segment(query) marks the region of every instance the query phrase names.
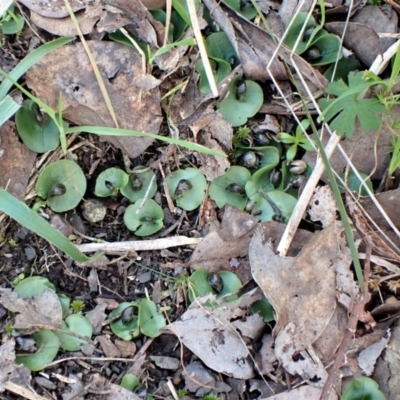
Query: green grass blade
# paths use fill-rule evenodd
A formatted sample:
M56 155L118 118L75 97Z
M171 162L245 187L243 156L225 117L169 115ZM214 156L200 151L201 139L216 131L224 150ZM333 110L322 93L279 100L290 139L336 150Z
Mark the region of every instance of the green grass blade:
M65 129L65 134L84 132L100 135L117 136L141 136L148 137L187 148L194 151L215 156L226 157L226 154L217 151L198 144L187 141L176 139L171 138L151 133L117 128L97 126L80 126L76 127Z
M82 253L64 236L45 220L34 212L25 204L0 187L0 211L1 211L8 215L20 224L43 238L63 251L77 262L84 262L90 259Z
M20 107L20 105L15 102L10 96L6 96L3 100L0 101L0 127L6 121L13 115L17 112Z
M10 72L9 76L15 81L16 81L30 68L46 55L52 51L74 40L76 37L65 37L63 38L59 38L53 41L47 43L41 46L34 50L30 53ZM0 86L0 99L4 98L12 86L12 82L9 80L4 80ZM43 73L47 73L44 70Z

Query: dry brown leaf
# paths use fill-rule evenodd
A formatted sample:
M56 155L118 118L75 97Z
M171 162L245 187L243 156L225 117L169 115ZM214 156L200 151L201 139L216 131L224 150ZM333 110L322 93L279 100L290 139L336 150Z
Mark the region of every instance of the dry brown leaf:
M288 372L298 374L307 380L318 378L321 384L326 377L326 373L322 364L312 360L303 352L318 339L330 321L336 307L336 276L335 266L340 256L339 244L337 238L340 234L341 229L339 225L334 224L313 237L297 258L289 257L282 257L275 255L270 243L265 243L268 237L264 229L260 228L256 231L250 244L249 255L253 277L269 300L276 312L276 325L273 332L276 336L275 349L276 354ZM293 356L301 352L303 357L294 362Z
M43 0L39 1L35 0L19 0L23 5L32 11L44 17L55 18L63 18L69 15L68 11L65 5L65 0ZM71 7L74 12L85 8L89 3L92 7L96 1L92 0L69 0Z
M240 334L234 331L231 321L236 320L240 317L245 317L251 304L255 301L261 299L261 290L254 290L251 292L247 293L237 300L232 302L226 303L212 295L199 298L187 310L182 316L180 320L169 325L162 330L177 335L184 344L211 369L237 379L249 379L254 376L253 365L249 356L249 352L243 341ZM221 305L216 308L211 308L204 306L205 301L209 299ZM258 313L256 318L261 319ZM208 344L206 347L204 343Z
M71 36L78 35L74 24L69 16L62 18L53 18L45 17L35 12L31 12L31 21L40 28L48 32L58 36ZM82 33L86 35L92 32L95 25L103 12L101 5L94 8L91 7L86 10L78 11L75 15ZM90 13L86 12L90 9Z
M14 124L8 120L0 128L0 187L5 188L12 194L20 200L24 199L29 178L37 156L37 154L28 149L24 144L20 143Z
M92 68L82 44L78 43L60 48L52 52L32 67L27 74L27 83L40 99L56 110L60 91L63 96L63 117L79 125L91 125L114 126L106 106ZM139 54L129 47L113 42L90 41L88 45L101 72L102 77L121 128L132 129L139 131L158 133L162 119L158 88L151 91L142 91L140 99L139 94L140 90L132 86L132 79L141 72L141 59ZM150 138L140 137L107 137L110 142L126 151L129 156L134 158L140 155L154 140Z
M311 386L302 386L302 387L291 390L289 392L283 393L265 398L260 400L295 400L293 399L300 400L320 400L321 390ZM329 400L337 400L338 398L337 394L334 392L330 394Z
M47 290L31 299L27 298L20 298L17 293L4 290L0 291L0 303L7 309L12 312L18 313L15 318L14 329L21 329L54 328L61 329L62 313L61 304L55 292L49 288Z

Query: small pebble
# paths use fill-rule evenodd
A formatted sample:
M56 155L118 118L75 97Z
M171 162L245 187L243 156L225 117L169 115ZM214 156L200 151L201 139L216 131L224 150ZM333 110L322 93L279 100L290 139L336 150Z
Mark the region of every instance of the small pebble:
M36 258L36 252L34 248L30 246L28 246L24 248L24 252L28 260L31 261Z
M106 215L107 209L103 204L103 203L97 200L89 200L85 202L84 203L82 207L82 213L85 219L90 222L92 223L96 223L101 221L104 219Z
M44 388L48 389L49 390L55 390L57 387L54 383L47 379L43 377L38 376L34 378L36 383Z
M150 281L151 279L151 271L147 271L142 273L137 276L137 281L140 283L146 283Z

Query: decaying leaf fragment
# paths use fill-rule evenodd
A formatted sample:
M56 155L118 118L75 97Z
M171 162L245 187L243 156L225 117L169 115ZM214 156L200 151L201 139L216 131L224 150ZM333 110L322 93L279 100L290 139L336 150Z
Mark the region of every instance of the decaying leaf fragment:
M251 379L254 375L253 364L249 355L249 351L239 333L235 331L230 321L246 316L246 311L254 301L261 299L261 291L257 289L248 293L237 300L232 302L221 304L224 300L220 299L215 300L213 295L205 296L192 303L188 309L182 316L180 321L176 321L164 328L164 332L172 333L178 336L182 342L210 368L236 379ZM219 303L219 307L211 308L204 305L207 298L215 304ZM257 314L255 317L261 320L261 316Z
M301 375L306 381L317 380L321 384L327 375L322 364L315 357L311 359L305 351L318 339L328 324L336 308L336 270L335 266L340 256L338 237L340 233L340 224L333 224L313 237L297 258L276 256L270 244L265 242L264 231L260 227L256 232L250 244L249 255L253 277L263 291L275 310L277 323L273 333L276 337L275 346L275 353L289 373ZM302 356L296 361L292 358L300 352Z

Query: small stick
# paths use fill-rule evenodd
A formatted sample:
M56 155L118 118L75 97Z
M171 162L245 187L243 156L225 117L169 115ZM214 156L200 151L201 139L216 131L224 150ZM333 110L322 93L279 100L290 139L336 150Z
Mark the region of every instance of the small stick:
M164 238L152 240L117 242L91 243L76 245L79 250L84 253L103 251L108 254L125 254L134 251L138 251L159 250L173 247L189 245L197 245L203 238L191 238L184 236L175 236L177 237Z

